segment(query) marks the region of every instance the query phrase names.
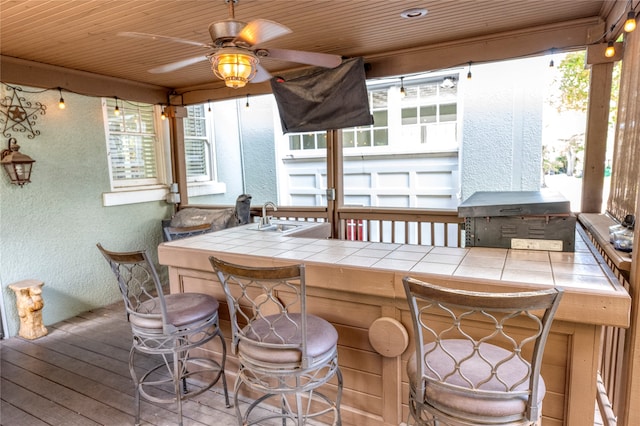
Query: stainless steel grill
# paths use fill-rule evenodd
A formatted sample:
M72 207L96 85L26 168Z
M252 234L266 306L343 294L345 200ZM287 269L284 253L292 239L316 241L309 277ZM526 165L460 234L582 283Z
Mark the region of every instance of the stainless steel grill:
M559 193L548 191L508 191L506 192L476 192L461 204L458 209L459 217L465 217L465 242L466 246L562 251L575 251L576 216L570 212L570 202Z

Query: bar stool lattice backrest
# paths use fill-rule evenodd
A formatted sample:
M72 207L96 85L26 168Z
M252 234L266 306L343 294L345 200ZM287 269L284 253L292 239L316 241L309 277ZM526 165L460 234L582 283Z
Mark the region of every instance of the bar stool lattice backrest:
M546 387L540 373L544 349L552 321L563 293L562 288L513 293L488 293L450 289L426 283L406 276L403 282L413 321L415 350L408 362L410 420L420 425L454 426L465 425L533 425L540 419Z
M340 402L342 390L342 378L337 359L337 331L329 322L315 315L307 314L304 265L296 265L276 267L251 267L229 263L214 257L209 258L225 293L230 315L232 332L232 352L238 356L239 366L234 389L236 411L239 425L263 424L270 419L282 419L282 424L304 425L308 420L316 420L328 424L341 424L340 413ZM254 395L259 395L243 414L238 403L238 394L243 384ZM254 410L260 405L265 408L264 402L273 406L266 410Z
M98 248L109 264L117 279L133 335L133 340L129 358L129 369L135 385L136 424L140 424L140 397L152 402L177 404L180 425L182 425L182 400L197 396L209 389L221 379L227 407L230 407L224 370L226 355L226 345L219 327L218 309L219 303L213 296L197 293L181 293L164 295L161 283L156 270L146 251L122 252L108 251L98 244ZM222 357L220 361L209 358L191 356L189 351L200 347L216 337L220 339ZM136 353L158 356L158 363L141 374L135 360Z

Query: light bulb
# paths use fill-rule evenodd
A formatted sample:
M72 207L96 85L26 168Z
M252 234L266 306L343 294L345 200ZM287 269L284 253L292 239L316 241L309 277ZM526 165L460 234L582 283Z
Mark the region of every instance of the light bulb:
M629 11L627 16L627 20L625 22L624 27L624 31L627 32L631 32L635 30L637 22L636 24L635 12L633 11Z
M468 67L467 79L470 80L472 79L471 66L472 62L470 62L472 61L468 62L468 66L469 68Z
M615 51L614 42L610 41L610 43L609 41L607 47L605 50L605 56L609 58L613 57L614 56L616 52Z
M161 119L164 120L166 119L166 115L164 107L163 108L161 114Z
M59 105L59 109L65 109L66 106L64 100L62 96L62 90L60 87L58 88L60 96L58 107Z
M404 77L401 77L400 80L401 81L400 94L401 98L404 98L406 95L406 91L404 87L403 82Z

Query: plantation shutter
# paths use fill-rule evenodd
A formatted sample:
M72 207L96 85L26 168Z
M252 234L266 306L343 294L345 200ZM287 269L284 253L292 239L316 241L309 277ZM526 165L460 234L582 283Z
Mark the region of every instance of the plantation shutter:
M157 139L154 116L154 106L125 101L118 101L119 116L115 114L116 100L107 99L106 104L107 108L109 141L109 153L112 177L115 186L125 186L151 184L157 183L157 160L156 153Z
M184 119L185 155L187 178L190 180L210 180L209 165L209 145L204 105L187 106L188 117Z

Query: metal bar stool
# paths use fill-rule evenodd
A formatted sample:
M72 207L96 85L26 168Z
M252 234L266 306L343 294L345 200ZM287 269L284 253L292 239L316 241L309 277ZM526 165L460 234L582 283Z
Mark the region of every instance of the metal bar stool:
M122 252L113 252L96 245L108 262L117 279L131 327L133 338L129 359L129 369L135 384L136 425L140 424L140 397L159 403L177 403L180 425L182 425L182 404L185 399L197 396L208 390L221 379L226 405L230 407L224 368L226 359L226 345L219 327L218 309L219 304L216 299L208 295L196 293L184 293L164 295L157 272L146 251ZM201 347L215 337L219 337L222 348L222 358L219 362L210 358L190 356L190 350ZM134 359L137 352L161 357L161 362L141 375L136 371Z
M410 422L420 425L454 426L489 425L515 426L536 424L541 417L543 400L546 389L540 371L544 349L553 319L563 293L563 289L548 289L537 291L509 293L488 293L450 289L426 283L406 276L403 282L414 326L415 352L408 361Z
M334 425L341 425L340 404L342 392L342 378L337 359L337 331L329 322L306 311L306 293L304 265L296 265L277 267L252 267L232 264L210 256L211 262L225 293L230 315L232 331L232 352L238 356L239 366L234 389L236 412L239 425L263 424L270 419L282 419L282 424L302 425L311 419ZM261 395L242 414L238 403L238 395L242 385ZM266 415L259 417L254 409L266 401L278 407L278 411L267 410ZM336 387L326 386L321 393L318 389L335 377ZM327 395L326 390L331 390L333 399Z

